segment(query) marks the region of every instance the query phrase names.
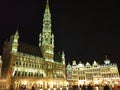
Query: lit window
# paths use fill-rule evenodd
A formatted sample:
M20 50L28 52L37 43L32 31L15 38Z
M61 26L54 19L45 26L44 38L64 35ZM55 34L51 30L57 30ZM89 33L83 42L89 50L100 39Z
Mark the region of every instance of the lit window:
M22 60L22 57L20 57L20 60Z

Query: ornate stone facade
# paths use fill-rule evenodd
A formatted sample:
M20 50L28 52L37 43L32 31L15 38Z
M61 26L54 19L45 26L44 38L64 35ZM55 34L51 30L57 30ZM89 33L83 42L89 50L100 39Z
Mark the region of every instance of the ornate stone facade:
M0 81L1 89L4 88L4 89L13 88L13 90L15 90L21 87L21 86L30 89L31 89L33 85L36 88L46 88L50 87L51 88L56 87L60 87L64 85L66 85L65 65L65 56L64 52L61 52L61 54L58 54L54 53L54 34L52 33L51 26L51 16L49 7L49 3L47 0L47 2L44 14L43 23L43 29L39 36L39 45L37 46L33 46L19 41L19 33L17 29L16 33L11 36L10 40L9 40L4 43L2 61L4 62L2 63L0 59L0 71L2 66L2 76Z
M92 83L93 84L112 84L110 85L118 83L119 79L119 73L117 65L118 64L110 63L110 60L106 58L104 61L104 64L101 64L101 65L95 61L94 61L92 65L88 62L85 64L81 63L81 60L77 65L76 61L73 61L71 66L69 63L66 68L67 75L67 79L70 85L78 85L78 86L80 85Z

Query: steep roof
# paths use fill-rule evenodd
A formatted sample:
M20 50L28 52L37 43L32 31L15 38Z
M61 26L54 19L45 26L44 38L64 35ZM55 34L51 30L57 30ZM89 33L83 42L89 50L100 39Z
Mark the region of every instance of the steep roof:
M19 52L20 52L32 55L42 57L42 54L39 46L33 46L23 42L19 42L18 51Z
M24 54L29 54L35 56L42 57L42 55L41 50L39 46L34 46L23 42L19 42L18 51L19 52L26 53ZM60 62L62 62L61 58L61 54L59 52L58 54L54 53L54 61L62 63Z

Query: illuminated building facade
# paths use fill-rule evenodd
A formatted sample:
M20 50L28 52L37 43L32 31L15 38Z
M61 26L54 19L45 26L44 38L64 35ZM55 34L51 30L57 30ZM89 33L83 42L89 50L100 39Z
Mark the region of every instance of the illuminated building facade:
M115 84L119 81L119 74L117 64L114 64L110 63L110 60L106 58L104 61L104 64L102 65L98 64L95 60L91 66L90 63L87 62L85 65L80 62L77 65L75 60L74 62L73 60L72 65L68 64L66 68L67 79L70 85L80 85L92 83L93 84L112 84L110 85Z
M61 54L55 54L54 51L54 34L52 33L51 26L51 15L49 7L49 3L48 0L45 9L43 21L43 27L42 31L39 36L39 45L37 46L32 46L30 45L19 41L19 36L18 29L15 34L11 36L10 40L8 40L4 43L2 61L0 57L0 71L1 73L1 68L2 66L2 71L1 76L2 74L0 81L0 89L4 89L13 88L13 90L18 90L19 87L23 85L24 86L29 89L33 86L36 88L46 88L51 87L49 88L57 87L55 88L60 87L64 85L66 85L66 77L65 72L66 68L65 63L65 56L64 52L61 52Z

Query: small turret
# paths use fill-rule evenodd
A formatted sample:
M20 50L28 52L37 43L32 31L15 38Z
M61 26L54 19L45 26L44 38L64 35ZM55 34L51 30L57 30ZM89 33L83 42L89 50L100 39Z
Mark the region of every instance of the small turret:
M77 65L75 59L72 63L73 66L76 66Z
M93 63L93 67L97 67L98 65L98 64L95 60Z
M71 70L72 72L72 66L70 64L69 62L66 68L67 70Z
M62 63L65 64L65 54L63 50L62 53Z
M41 46L41 39L42 41L41 32L39 35L39 46Z
M12 53L16 53L18 48L18 41L19 37L18 32L18 28L15 34L11 36L11 40L10 40L12 45L11 50Z
M107 55L105 55L105 59L104 62L106 65L110 64L110 60L108 59Z

